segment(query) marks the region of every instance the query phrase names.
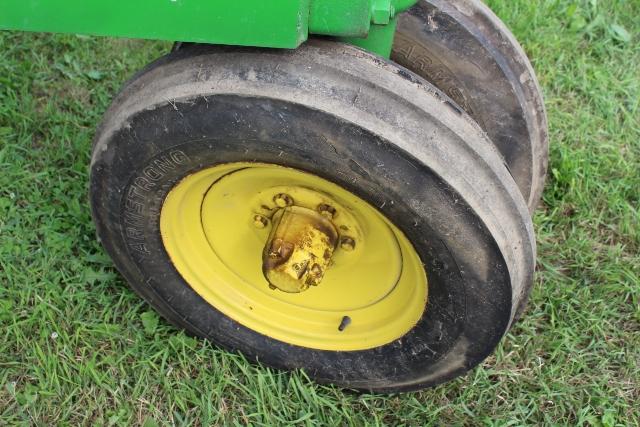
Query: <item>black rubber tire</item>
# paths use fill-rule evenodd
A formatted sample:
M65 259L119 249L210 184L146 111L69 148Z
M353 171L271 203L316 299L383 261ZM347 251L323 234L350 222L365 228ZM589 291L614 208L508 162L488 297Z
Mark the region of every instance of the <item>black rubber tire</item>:
M351 46L315 40L294 51L195 46L166 55L133 78L113 102L96 136L91 165L91 206L99 237L115 264L134 289L173 324L268 365L286 370L301 368L314 379L355 389L377 391L405 391L431 386L463 374L489 355L509 327L532 281L535 253L531 221L524 200L497 152L480 128L441 92L397 66ZM295 167L334 181L375 205L408 236L425 265L429 280L429 301L422 318L408 334L386 345L369 350L344 352L322 351L287 344L252 331L219 312L195 293L175 270L164 249L159 231L159 212L167 193L184 177L202 168L235 161L257 161Z
M502 154L531 211L535 210L541 197L548 165L548 137L546 116L542 94L533 69L525 53L513 35L499 18L481 0L420 0L415 6L400 16L391 58L397 63L411 70L441 89L477 121Z

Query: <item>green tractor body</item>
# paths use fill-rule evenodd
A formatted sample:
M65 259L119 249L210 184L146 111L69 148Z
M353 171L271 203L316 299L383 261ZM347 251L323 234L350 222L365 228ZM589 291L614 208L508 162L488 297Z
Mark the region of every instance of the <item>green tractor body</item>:
M106 36L246 46L281 48L296 48L312 34L339 37L383 56L389 56L395 27L395 15L413 5L416 0L252 0L236 1L214 0L91 0L4 0L0 12L0 29L46 32L73 33Z

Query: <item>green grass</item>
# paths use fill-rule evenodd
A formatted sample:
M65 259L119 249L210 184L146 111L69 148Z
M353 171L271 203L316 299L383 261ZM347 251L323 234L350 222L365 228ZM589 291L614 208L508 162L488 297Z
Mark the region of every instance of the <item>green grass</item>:
M124 283L95 238L87 201L89 151L94 128L120 85L136 70L168 49L165 43L0 32L0 425L28 424L105 425L317 424L322 425L407 424L519 425L532 424L615 426L640 424L640 217L640 1L494 0L489 2L516 34L531 57L545 91L551 131L551 170L542 206L535 218L539 247L537 282L527 314L483 366L448 384L422 392L393 396L359 395L313 383L301 373L283 373L256 366L181 333L158 318Z

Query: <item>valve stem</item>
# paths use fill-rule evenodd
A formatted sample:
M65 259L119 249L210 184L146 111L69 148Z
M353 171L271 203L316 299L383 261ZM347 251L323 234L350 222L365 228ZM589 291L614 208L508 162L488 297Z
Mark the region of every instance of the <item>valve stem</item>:
M347 326L351 323L351 318L348 316L344 316L341 321L340 325L339 325L338 329L340 332L344 331Z

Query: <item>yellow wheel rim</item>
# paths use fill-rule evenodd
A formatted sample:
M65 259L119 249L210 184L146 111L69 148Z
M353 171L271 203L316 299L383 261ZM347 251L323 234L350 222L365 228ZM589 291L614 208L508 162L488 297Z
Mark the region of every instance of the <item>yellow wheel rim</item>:
M191 288L216 309L248 328L275 339L291 344L316 349L342 351L362 350L384 345L402 337L419 321L425 309L427 297L427 279L422 263L410 242L400 230L368 203L344 189L326 180L304 172L271 164L235 163L212 167L190 175L177 184L167 196L161 211L160 226L163 243L174 266ZM270 218L279 207L273 202L276 194L287 194L300 206L311 207L328 203L337 210L334 222L341 234L349 235L356 243L350 250L336 249L330 266L320 284L301 293L288 293L272 289L262 273L262 254L270 228L268 224L256 224L255 217ZM350 321L347 326L341 324L346 316Z

